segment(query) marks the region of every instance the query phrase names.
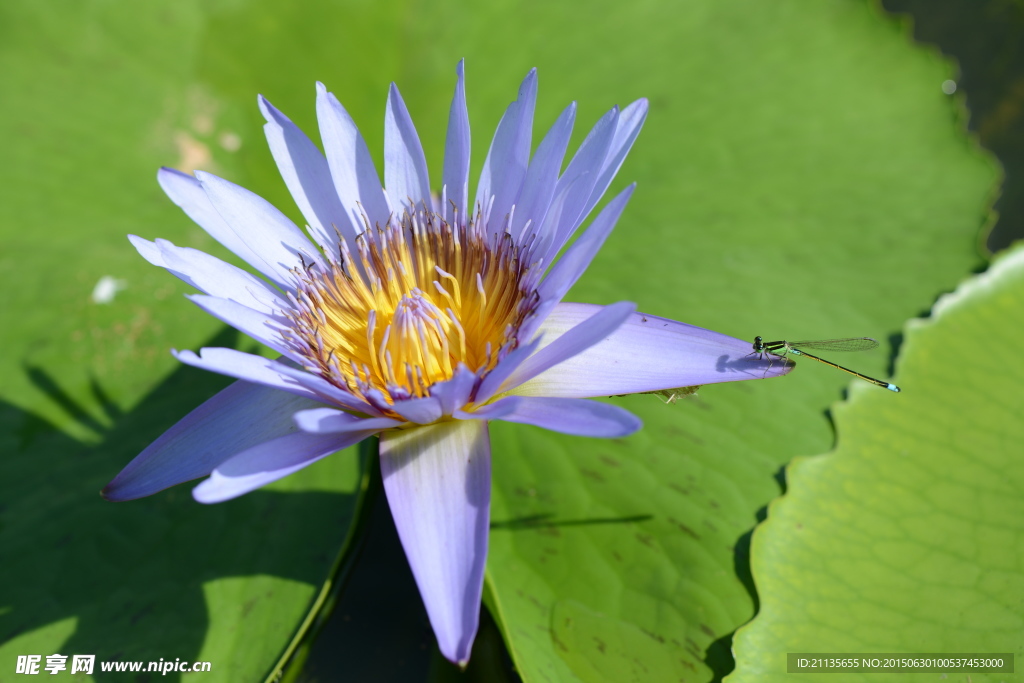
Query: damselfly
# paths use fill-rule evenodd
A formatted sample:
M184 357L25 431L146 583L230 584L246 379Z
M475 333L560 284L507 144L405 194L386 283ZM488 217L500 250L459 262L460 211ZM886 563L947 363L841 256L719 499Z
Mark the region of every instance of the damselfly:
M867 376L807 352L806 349L825 351L850 352L871 350L878 347L879 343L874 339L866 337L819 340L791 341L782 340L765 342L760 335L754 338L753 352L762 355L766 353L781 357L790 354L807 357L858 377L877 386L882 387L894 392L900 392L900 388L893 384Z

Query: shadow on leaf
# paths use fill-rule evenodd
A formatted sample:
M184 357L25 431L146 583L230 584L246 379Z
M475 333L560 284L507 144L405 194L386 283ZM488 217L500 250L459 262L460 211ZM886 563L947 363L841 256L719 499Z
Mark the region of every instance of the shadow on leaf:
M306 610L315 589L323 580L352 520L355 495L319 491L291 493L260 490L230 502L209 506L194 503L187 483L144 499L118 504L103 501L98 492L133 456L193 408L231 382L228 378L181 366L132 410L122 415L96 381L92 391L111 423L109 428L74 402L42 368L27 368L32 381L73 417L103 439L97 446L79 443L40 418L9 404L0 403L0 488L0 563L5 569L0 595L0 644L67 618L77 618L75 632L56 650L62 654L95 654L98 662L108 660L197 660L236 645L211 644L210 619L210 591L231 595L222 601L240 612L226 617L240 623L250 614L260 617L259 641L238 645L250 653L269 650L253 659L251 672L236 672L239 680L263 676ZM236 334L228 330L208 341L210 346L232 346ZM230 578L254 579L248 584L211 583ZM303 585L290 587L275 578Z

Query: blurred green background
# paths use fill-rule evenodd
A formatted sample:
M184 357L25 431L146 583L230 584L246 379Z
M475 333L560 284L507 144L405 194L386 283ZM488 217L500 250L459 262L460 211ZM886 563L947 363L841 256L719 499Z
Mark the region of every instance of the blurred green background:
M288 677L302 681L527 680L735 680L784 674L777 656L787 651L1024 652L1024 576L1013 426L1020 413L1016 335L1022 328L1019 279L1011 273L966 302L978 314L920 330L905 344L904 325L987 264L988 256L1023 233L1020 160L1024 8L1012 0L920 2L693 0L456 3L227 0L166 2L5 0L0 6L0 283L0 681L11 680L17 654L96 654L100 660L212 660L211 680L262 680L296 646ZM258 193L300 220L264 143L255 94L262 93L317 140L313 83L323 80L358 122L380 167L387 83L398 83L419 130L436 188L456 62L465 57L475 180L500 115L530 67L540 70L535 145L569 100L580 101L572 151L604 110L644 96L652 103L647 125L610 192L636 180L639 189L605 248L568 299L589 302L636 301L641 310L746 338L875 336L886 349L849 362L867 374L896 377L905 393L892 395L807 362L784 380L705 387L697 397L666 406L650 395L615 400L644 418L646 429L627 440L591 442L515 425L494 425L493 521L486 591L489 613L466 675L441 662L386 508L373 493L373 460L352 450L241 499L209 508L192 502L187 484L144 500L114 505L96 494L140 449L228 381L177 365L167 350L213 345L254 348L182 298L188 287L142 260L124 238L128 232L229 256L164 197L154 179L159 165L213 171ZM848 461L868 469L849 505L825 475L788 477L786 463L832 450L838 433L851 435L852 450L805 461L799 472L823 471ZM333 570L341 586L311 637L295 638ZM925 534L932 545L970 538L955 558L918 552ZM908 495L892 483L909 475L908 491L924 490L917 508L892 504ZM118 291L110 303L95 303L95 289L104 277ZM813 537L789 537L818 516L826 521ZM965 521L945 513L951 501L973 511ZM978 345L1001 363L972 365ZM906 472L873 465L895 460L918 463ZM828 542L857 529L841 553ZM849 391L851 413L829 409ZM998 478L977 477L980 459Z

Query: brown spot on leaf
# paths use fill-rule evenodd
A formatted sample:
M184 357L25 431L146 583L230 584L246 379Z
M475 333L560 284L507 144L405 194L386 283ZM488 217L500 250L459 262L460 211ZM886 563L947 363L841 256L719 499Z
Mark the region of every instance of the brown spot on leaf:
M675 526L682 532L687 534L696 540L700 540L700 536L693 530L689 527L683 523L669 516L668 521Z

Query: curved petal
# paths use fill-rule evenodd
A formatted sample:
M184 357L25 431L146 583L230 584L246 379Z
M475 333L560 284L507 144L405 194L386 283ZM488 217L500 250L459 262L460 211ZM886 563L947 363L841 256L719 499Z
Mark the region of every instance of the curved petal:
M521 338L530 339L554 308L585 271L610 233L629 200L635 187L634 183L609 202L586 230L550 270L538 288L540 303L530 319L525 322L520 331Z
M654 391L723 382L776 377L787 373L794 367L790 361L761 359L752 354L752 344L720 333L643 313L635 313L608 338L511 390L514 395L564 397L595 397ZM558 305L541 328L545 342L552 343L562 334L593 315L598 307L590 304L565 303Z
M394 402L389 408L410 422L421 424L430 424L441 418L443 414L441 401L436 397L431 397L417 398Z
M279 292L261 279L235 266L199 250L176 246L167 240L157 239L154 243L134 235L128 235L129 240L146 260L153 264L164 268L191 286L209 295L230 300L269 316L290 306L279 296Z
M297 412L294 416L295 422L302 431L315 434L334 434L373 429L382 430L399 426L401 422L388 418L360 418L351 414L331 408L317 408Z
M295 395L238 380L190 412L132 460L101 492L110 501L123 501L147 496L174 485L207 475L230 457L255 445L297 431L292 416L296 411L317 407L322 404Z
M425 206L429 209L431 204L429 178L426 161L420 140L406 106L396 85L392 83L389 92L385 117L384 160L385 187L395 207L404 206L410 213L416 209Z
M526 344L521 345L508 354L505 358L501 359L496 366L488 374L484 376L473 398L474 403L483 404L495 395L508 377L540 347L542 341L539 337Z
M379 417L381 414L379 410L365 401L348 392L341 389L319 376L299 367L293 367L280 364L274 369L279 373L293 380L301 386L311 390L316 394L323 397L325 403L332 403L353 411Z
M522 244L526 236L521 234L527 222L531 222L531 232L535 232L541 226L555 192L555 187L561 166L573 127L577 107L574 101L564 110L541 142L529 165L521 194L516 202L515 214L511 228L511 234Z
M488 538L490 491L490 447L486 422L479 420L445 422L420 428L384 432L380 444L380 463L384 487L394 520L442 654L451 661L465 666L477 631Z
M317 115L324 148L336 191L357 232L362 232L364 213L371 226L387 224L390 212L381 187L380 179L365 141L351 117L333 94L329 93L322 83L317 83Z
M612 230L634 191L636 184L632 184L610 201L588 228L550 270L538 289L541 298L545 300L555 299L560 300L585 271Z
M209 198L198 180L191 175L166 167L158 170L157 179L161 187L171 200L177 205L195 222L217 241L250 265L261 261L252 249L228 225L213 206ZM265 273L277 284L282 285L289 281L278 280L276 273L271 274Z
M599 173L598 178L590 197L579 217L578 222L582 222L599 201L614 178L629 152L639 133L645 121L648 110L648 102L645 97L632 103L622 110L617 120L615 131ZM571 237L571 231L564 239Z
M437 398L440 402L442 415L451 415L466 404L478 380L477 376L465 364L460 363L456 370L452 379L434 384L430 389L431 396Z
M523 383L556 365L578 354L611 335L637 309L633 302L619 302L600 308L590 317L564 333L524 361L506 381L503 390Z
M312 236L328 254L337 254L339 245L338 232L346 239L352 240L357 233L342 205L334 188L329 167L325 157L311 140L286 116L274 107L264 97L258 96L259 107L267 122L264 129L270 149L284 181L300 210L308 223Z
M214 207L225 221L260 259L250 264L276 281L287 283L294 279L290 271L304 263L320 263L320 256L303 232L274 206L261 197L231 182L202 171L197 170L196 174Z
M456 70L457 82L450 110L446 138L442 182L447 198L452 203L442 207L446 221L450 224L455 224L455 212L457 210L461 223L465 224L473 208L468 206L468 185L471 141L464 78L464 60L460 60Z
M508 106L497 128L482 169L475 204L486 208L493 195L494 199L489 211L488 227L491 234L504 230L506 216L518 197L526 175L531 145L533 120L537 90L537 78L535 67L527 75L520 86L517 99Z
M486 420L494 419L527 424L562 433L580 436L607 438L619 438L634 433L642 427L641 420L626 410L617 406L586 399L524 396L509 396L481 408L470 415ZM464 414L463 419L471 416Z
M551 261L583 220L583 210L591 196L600 176L600 169L606 157L615 134L620 114L618 108L614 107L597 122L582 143L563 174L559 179L555 190L556 194L571 186L562 212L556 222L548 220L541 230L548 243L548 249L544 260Z
M291 474L335 452L352 445L374 434L376 429L342 434L312 434L297 432L262 443L233 456L211 472L211 476L193 489L193 498L200 503L214 503L226 501L244 494Z
M172 352L179 361L191 366L284 391L316 401L323 402L324 398L318 395L311 390L298 384L280 371L286 366L274 360L228 348L208 347L200 349L199 355L189 350L178 352Z
M195 303L206 312L272 349L297 361L294 354L286 345L282 337L280 328L271 317L230 300L204 295L186 295L186 297Z

